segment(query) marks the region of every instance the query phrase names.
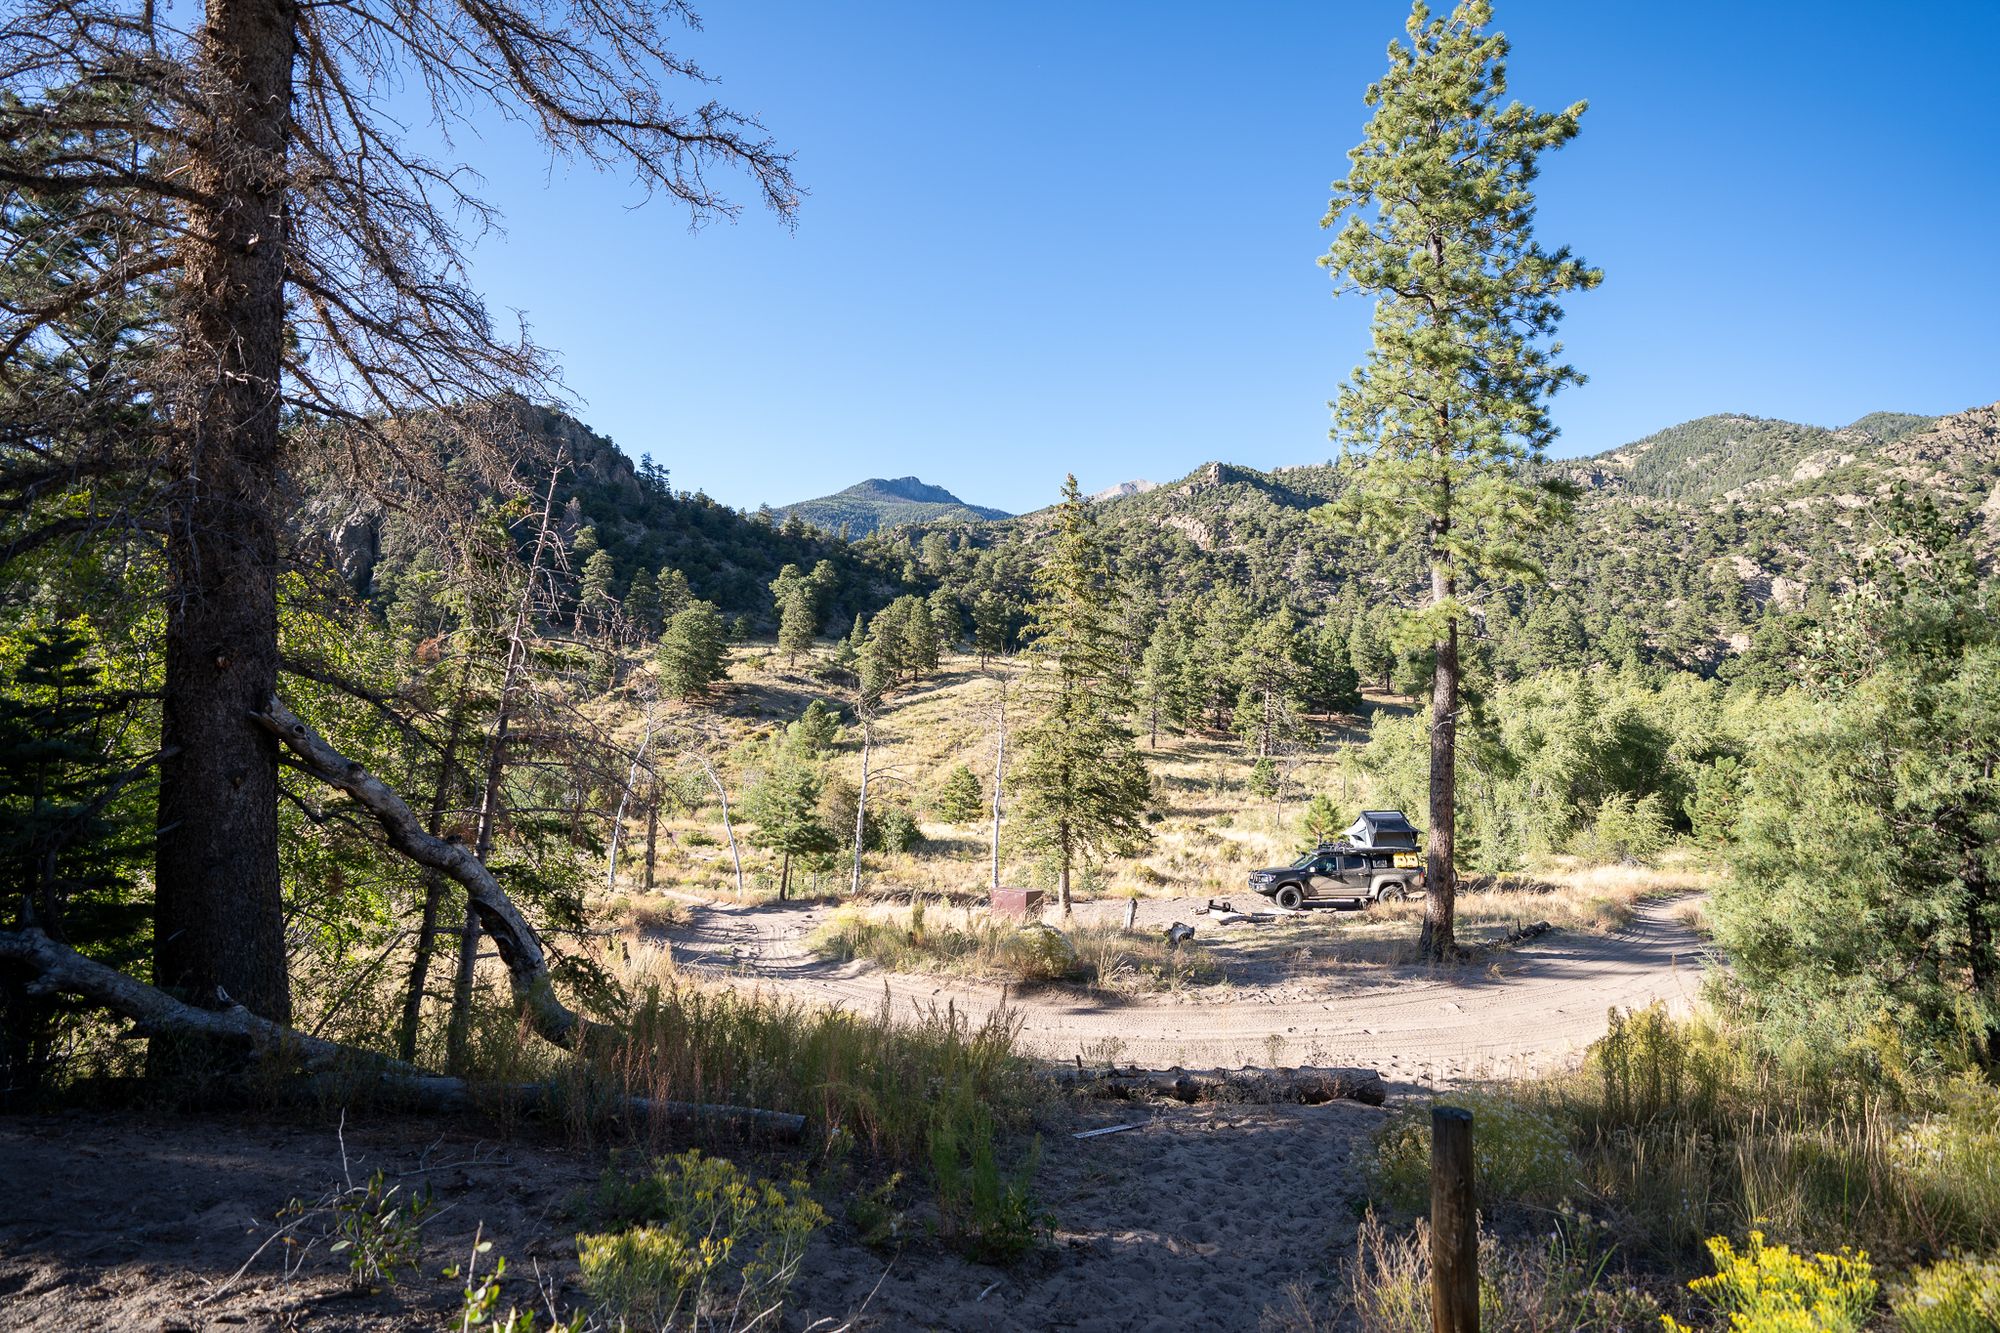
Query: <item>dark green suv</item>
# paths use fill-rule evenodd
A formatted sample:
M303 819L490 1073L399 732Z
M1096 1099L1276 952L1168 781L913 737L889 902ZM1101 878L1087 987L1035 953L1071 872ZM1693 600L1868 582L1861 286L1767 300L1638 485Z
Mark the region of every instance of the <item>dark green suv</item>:
M1249 876L1250 890L1273 899L1278 906L1294 911L1308 905L1341 905L1360 906L1379 901L1391 901L1423 893L1425 880L1419 852L1407 849L1359 847L1341 843L1320 846L1288 866L1254 871Z

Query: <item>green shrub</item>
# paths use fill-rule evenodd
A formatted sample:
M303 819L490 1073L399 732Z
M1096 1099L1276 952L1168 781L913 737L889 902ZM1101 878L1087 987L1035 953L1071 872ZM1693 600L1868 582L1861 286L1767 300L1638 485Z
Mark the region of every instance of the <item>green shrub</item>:
M1717 1272L1689 1283L1689 1289L1706 1299L1730 1333L1860 1333L1869 1318L1878 1289L1867 1256L1844 1249L1838 1253L1799 1254L1784 1245L1765 1246L1763 1233L1752 1230L1745 1250L1739 1253L1724 1236L1707 1242ZM1664 1325L1674 1333L1693 1333L1669 1317Z
M1747 1055L1714 1022L1704 1019L1676 1020L1658 1003L1642 1011L1610 1011L1606 1035L1589 1049L1584 1068L1596 1079L1602 1100L1592 1109L1595 1127L1635 1128L1665 1120L1709 1126L1729 1111L1735 1093L1747 1079Z
M1039 1165L1040 1145L1037 1139L1013 1172L1002 1171L995 1151L993 1119L976 1102L962 1096L942 1104L931 1128L929 1150L942 1239L972 1259L989 1263L1013 1263L1037 1245L1051 1222L1032 1194L1032 1182Z
M1892 1141L1891 1162L1921 1195L1927 1213L1936 1220L1943 1241L1985 1249L2000 1242L2000 1089L1968 1074L1945 1085L1937 1112L1909 1123Z
M2000 1328L2000 1260L1948 1259L1919 1269L1909 1285L1895 1292L1890 1303L1901 1333L1989 1333Z
M910 810L900 805L893 805L884 810L877 825L877 836L881 850L894 853L907 853L913 851L922 844L924 836L917 820Z
M1625 793L1614 793L1601 800L1591 827L1572 840L1572 851L1588 859L1609 863L1649 864L1665 849L1671 839L1672 831L1666 799L1658 791L1637 798Z
M1553 1204L1569 1197L1579 1189L1580 1166L1558 1121L1550 1114L1515 1100L1490 1093L1463 1091L1438 1098L1442 1104L1462 1107L1474 1113L1475 1180L1481 1197L1485 1202L1512 1201ZM1370 1183L1376 1199L1405 1208L1418 1208L1428 1200L1431 1163L1431 1104L1410 1104L1397 1111L1378 1134Z
M720 845L720 840L714 835L704 830L696 829L687 832L680 837L687 846L708 848Z
M665 1161L641 1182L608 1192L624 1213L641 1215L647 1224L615 1232L577 1236L582 1283L603 1314L623 1327L648 1330L695 1328L724 1314L748 1313L762 1319L780 1308L812 1234L826 1223L825 1213L808 1197L802 1180L783 1186L747 1176L730 1161L690 1151Z

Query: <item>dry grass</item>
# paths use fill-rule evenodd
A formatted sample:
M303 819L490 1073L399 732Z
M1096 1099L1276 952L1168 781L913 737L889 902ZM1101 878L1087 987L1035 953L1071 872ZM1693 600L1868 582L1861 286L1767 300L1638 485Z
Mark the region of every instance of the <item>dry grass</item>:
M882 904L845 906L810 941L816 953L841 961L864 959L895 972L961 975L1022 985L1065 983L1100 991L1135 992L1171 990L1220 980L1221 972L1201 947L1190 942L1175 949L1155 934L1124 931L1113 924L1075 924L1066 930L993 918L982 910L919 901L899 908Z
M1146 898L1242 898L1248 871L1292 860L1307 842L1298 825L1308 796L1325 792L1343 809L1360 809L1376 799L1370 780L1355 762L1355 745L1366 738L1365 728L1346 728L1286 767L1279 801L1260 800L1248 791L1254 760L1231 738L1162 736L1156 748L1140 742L1156 784L1149 843L1136 855L1098 865L1077 893L1080 901L1137 895ZM1461 926L1472 940L1541 920L1569 929L1604 931L1624 926L1638 903L1649 897L1707 889L1711 877L1684 853L1669 853L1658 866L1592 866L1561 857L1523 873L1467 880L1460 897ZM970 767L990 800L999 669L982 670L971 656L953 656L936 676L893 695L878 724L871 767L901 779L888 793L923 810L944 774L959 763ZM863 880L866 895L904 900L913 894L968 903L983 898L991 876L991 826L983 819L962 825L924 820L925 841L912 852L867 855ZM714 711L721 773L732 793L741 793L751 774L738 768L743 743L788 722L814 698L834 698L833 691L754 646L736 650L728 686ZM662 818L655 865L655 882L683 892L737 902L775 897L777 860L753 845L739 821L747 891L739 895L717 808L711 805ZM1414 935L1423 906L1412 903L1372 909L1345 931L1372 956L1392 941ZM845 894L849 873L844 859L832 869L795 871L795 897ZM1045 871L1016 849L1003 825L1002 879L1009 884L1044 884ZM850 736L829 762L833 772L851 783L858 777L859 751ZM1395 711L1404 705L1393 697L1370 695L1370 709ZM1020 668L1006 667L1018 690ZM637 715L622 724L637 731Z

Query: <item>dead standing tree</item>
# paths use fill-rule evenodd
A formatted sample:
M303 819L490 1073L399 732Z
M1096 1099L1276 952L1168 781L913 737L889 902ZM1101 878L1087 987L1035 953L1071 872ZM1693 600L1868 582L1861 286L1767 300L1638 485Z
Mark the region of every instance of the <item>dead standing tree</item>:
M416 155L371 101L374 89L400 82L424 93L435 125L464 128L482 109L529 120L555 155L629 169L642 191L678 199L696 222L736 212L709 179L719 169L743 169L770 208L788 218L797 202L788 162L754 122L710 101L683 111L666 98L669 84L706 85L707 75L667 47L666 30L695 16L675 0L348 0L207 0L200 26L184 30L149 0L36 0L11 10L0 36L0 184L148 220L133 261L165 286L174 337L147 390L167 426L167 494L149 521L163 528L167 577L163 736L173 756L160 775L155 978L184 994L226 993L256 1013L283 1022L291 1012L277 864L278 740L252 720L278 686L276 580L282 557L281 412L348 423L351 451L378 450L407 466L377 421L552 384L547 360L523 336L499 337L463 272L461 226L484 227L490 210L468 191L465 169ZM68 298L17 301L0 359L21 356ZM140 88L111 143L95 142L104 110L75 90L107 86ZM33 161L12 146L56 136L75 146Z

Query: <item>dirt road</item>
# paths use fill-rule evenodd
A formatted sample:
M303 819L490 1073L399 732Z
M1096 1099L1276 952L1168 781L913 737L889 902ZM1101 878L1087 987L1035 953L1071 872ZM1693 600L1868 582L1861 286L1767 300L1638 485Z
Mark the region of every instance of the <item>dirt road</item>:
M1392 1084L1408 1087L1534 1072L1569 1062L1605 1031L1607 1010L1660 1002L1685 1011L1697 994L1707 959L1700 937L1674 917L1672 903L1644 904L1628 928L1610 935L1557 932L1501 955L1483 968L1346 964L1326 948L1314 953L1311 921L1292 927L1286 966L1229 967L1230 950L1266 927L1242 926L1202 931L1202 938L1223 960L1230 982L1168 994L1130 997L1059 988L1008 991L999 985L962 978L887 973L864 963L835 964L812 956L805 942L830 909L804 905L705 905L671 935L679 964L719 979L832 1004L879 1008L886 995L897 1010L949 1001L978 1017L1004 1001L1020 1012L1027 1049L1051 1060L1108 1059L1154 1068L1284 1064L1354 1064L1378 1068ZM1151 903L1142 916L1193 920L1189 904Z

